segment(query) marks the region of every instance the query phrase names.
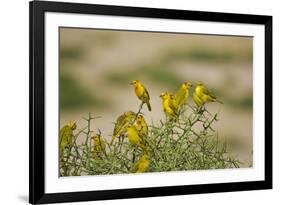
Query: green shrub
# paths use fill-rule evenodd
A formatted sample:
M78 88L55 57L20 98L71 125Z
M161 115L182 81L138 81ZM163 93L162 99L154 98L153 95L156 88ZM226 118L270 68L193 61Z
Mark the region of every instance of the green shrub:
M227 144L219 142L217 133L214 128L216 122L218 122L218 114L213 114L204 109L200 110L186 106L181 112L178 121L162 120L156 123L154 121L149 127L149 131L148 136L144 139L146 148L146 152L150 154L150 164L147 172L159 172L174 171L193 170L214 169L237 168L242 164L227 151ZM95 153L95 148L90 140L93 133L91 127L91 123L95 118L90 115L85 119L88 125L82 129L78 129L74 132L73 143L65 150L60 163L60 176L96 175L119 174L130 173L138 160L144 153L143 148L136 146L130 144L126 137L117 141L111 145L104 138L100 132L101 138L105 140L106 152ZM85 140L81 143L77 143L81 141L81 137ZM140 107L138 114L142 111Z

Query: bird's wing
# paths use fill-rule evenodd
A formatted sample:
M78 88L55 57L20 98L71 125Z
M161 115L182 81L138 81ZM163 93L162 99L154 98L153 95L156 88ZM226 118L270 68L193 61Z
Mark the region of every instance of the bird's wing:
M65 126L61 129L60 136L61 140L67 140L68 136L71 135L72 131L70 127L67 125Z
M70 126L65 126L61 133L60 134L60 144L67 144L71 143L72 138L73 134L72 129L71 130Z
M126 118L125 114L120 115L118 118L117 118L113 132L113 135L115 135L119 132L121 128L123 123L124 123L124 121Z
M126 118L126 116L127 115L124 114L120 115L117 119L117 124L121 124Z
M68 126L67 125L65 126L62 128L61 127L60 134L60 141L62 139L66 132Z
M175 95L175 99L179 99L182 98L185 92L181 87L176 93Z
M194 94L193 92L193 99L196 105L199 107L202 105L202 101L200 99L195 92Z
M149 94L146 88L144 88L144 93L145 99L146 97L149 101L150 97Z
M213 98L215 98L215 97L206 87L202 86L202 90L203 94L207 95Z
M171 99L167 102L169 102L169 106L173 111L177 112L177 106L175 104L175 100L173 99Z

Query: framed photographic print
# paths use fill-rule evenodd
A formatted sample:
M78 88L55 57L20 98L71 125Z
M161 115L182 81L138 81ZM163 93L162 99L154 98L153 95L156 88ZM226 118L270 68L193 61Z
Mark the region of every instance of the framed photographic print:
M266 189L272 188L272 16L161 9L67 3L32 1L30 5L30 203L45 203L99 200L144 197Z

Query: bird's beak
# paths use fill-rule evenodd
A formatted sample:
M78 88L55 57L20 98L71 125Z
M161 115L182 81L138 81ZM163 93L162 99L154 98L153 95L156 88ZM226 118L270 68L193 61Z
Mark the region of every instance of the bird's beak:
M131 82L130 85L133 85L135 83Z

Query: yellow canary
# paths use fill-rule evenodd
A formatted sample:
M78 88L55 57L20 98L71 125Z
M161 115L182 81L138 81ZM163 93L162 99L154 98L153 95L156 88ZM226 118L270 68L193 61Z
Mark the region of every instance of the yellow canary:
M113 136L111 141L110 144L112 144L116 137L124 136L124 135L127 131L127 127L131 124L132 124L135 119L136 115L137 114L132 111L128 111L124 113L117 118L113 132Z
M196 93L195 90L193 94L193 99L198 108L202 107L203 103L203 102Z
M136 124L135 126L141 138L142 137L146 137L148 134L148 126L143 116L142 115L138 115L136 120Z
M223 104L223 102L219 100L204 86L202 82L197 82L195 90L195 95L193 95L194 100L197 106L201 104L203 105L207 102L217 102Z
M69 122L69 123L62 128L61 127L60 134L60 154L62 158L65 148L71 144L73 139L73 129L74 131L77 127L76 123L74 122Z
M106 154L106 147L105 142L100 134L95 134L97 135L94 135L91 137L94 148L94 157L100 156L99 157L103 154Z
M141 143L141 139L135 126L130 125L130 126L127 127L127 135L130 143L135 145L139 145Z
M153 110L151 108L150 101L149 103L150 99L150 98L149 94L147 90L144 86L139 80L136 80L131 83L134 87L135 93L138 98L144 103L147 104L148 109L149 111Z
M149 168L150 162L150 158L148 154L145 154L141 156L141 157L136 163L132 170L132 173L142 173L146 172Z
M160 96L162 99L162 104L164 112L165 113L167 117L172 118L177 118L178 116L178 110L176 104L175 98L173 94L166 92L164 94L163 92Z
M175 97L176 104L178 107L179 108L184 104L187 102L189 95L190 88L192 87L191 83L187 82L184 82L181 86L179 90L176 92Z

